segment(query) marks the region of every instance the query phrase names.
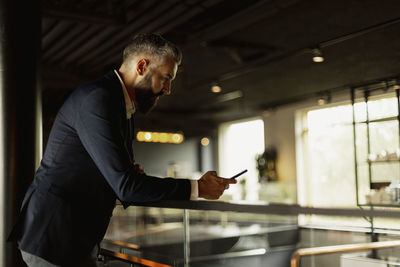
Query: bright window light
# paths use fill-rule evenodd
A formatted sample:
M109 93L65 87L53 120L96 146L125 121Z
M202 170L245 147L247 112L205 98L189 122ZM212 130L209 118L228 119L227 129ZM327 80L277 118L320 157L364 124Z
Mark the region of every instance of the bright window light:
M260 119L239 122L227 123L221 125L219 131L219 175L226 177L230 177L239 172L247 168L249 172L238 178L239 185L231 186L226 194L232 194L232 199L237 200L244 198L247 200L258 200L258 173L256 167L256 155L261 153L265 150L264 139L264 122ZM242 194L240 182L243 183L245 179L246 194Z

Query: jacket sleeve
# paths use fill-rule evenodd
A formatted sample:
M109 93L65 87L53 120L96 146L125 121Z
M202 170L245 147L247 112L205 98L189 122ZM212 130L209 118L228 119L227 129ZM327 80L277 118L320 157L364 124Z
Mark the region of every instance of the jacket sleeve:
M171 200L190 199L190 180L167 178L158 178L138 173L130 161L129 155L124 145L124 140L120 130L120 109L113 99L107 91L101 90L94 90L83 99L77 107L77 112L75 122L75 127L79 137L83 145L108 183L122 202L133 202L156 201L166 199Z

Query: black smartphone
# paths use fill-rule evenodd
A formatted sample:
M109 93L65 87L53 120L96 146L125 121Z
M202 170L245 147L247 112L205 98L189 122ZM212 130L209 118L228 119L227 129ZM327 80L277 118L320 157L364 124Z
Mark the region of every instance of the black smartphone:
M230 179L234 179L247 172L247 169L244 170L237 174L231 177Z

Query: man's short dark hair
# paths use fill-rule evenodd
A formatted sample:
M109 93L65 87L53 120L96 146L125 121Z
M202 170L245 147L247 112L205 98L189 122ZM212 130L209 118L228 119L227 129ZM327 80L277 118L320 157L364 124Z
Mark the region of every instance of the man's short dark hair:
M161 57L170 56L176 61L178 65L182 62L182 53L176 45L169 41L165 39L160 35L151 33L142 33L133 36L128 44L125 48L123 52L123 61L127 60L128 58L137 54L143 53L154 54Z

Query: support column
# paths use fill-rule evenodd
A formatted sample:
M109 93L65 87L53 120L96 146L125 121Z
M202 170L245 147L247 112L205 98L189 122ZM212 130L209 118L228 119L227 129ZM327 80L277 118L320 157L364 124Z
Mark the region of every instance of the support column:
M23 266L15 244L6 243L7 236L15 222L26 190L32 180L41 148L41 95L39 81L39 61L41 20L40 15L40 1L30 1L0 0L0 239L0 266Z

